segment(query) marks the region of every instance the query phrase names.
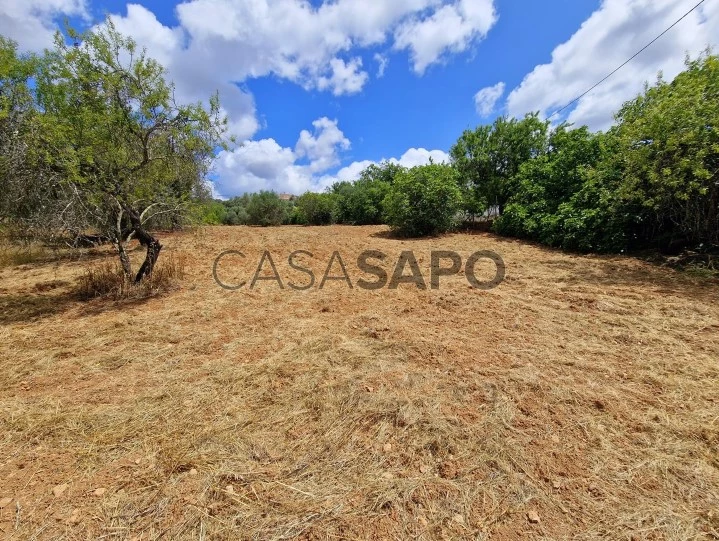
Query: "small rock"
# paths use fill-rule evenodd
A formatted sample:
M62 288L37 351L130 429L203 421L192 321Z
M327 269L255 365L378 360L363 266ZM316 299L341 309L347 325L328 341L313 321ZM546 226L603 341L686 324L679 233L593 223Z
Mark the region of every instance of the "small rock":
M69 519L69 522L73 524L78 524L81 520L80 509L75 508L77 509L74 509Z
M234 487L231 485L227 485L226 488L226 492L230 494L234 494Z
M366 392L370 393L374 392L374 388L371 386L366 385L365 388Z
M2 509L6 507L12 503L13 499L11 497L8 497L0 499L0 509Z
M67 490L68 486L68 484L60 484L52 488L52 493L53 493L55 497L59 497Z
M392 444L390 443L385 443L383 447L384 452L391 452L392 448Z
M420 469L420 472L424 474L429 472L431 468L427 465L426 464L422 464L419 469Z
M464 524L465 522L464 516L460 514L455 514L453 517L453 521L458 523L460 524Z
M532 511L527 512L527 518L530 523L538 523L540 522L540 518L538 514L535 510L530 510Z
M561 489L562 487L562 482L559 480L554 480L552 484L553 488L556 489Z
M102 488L97 488L93 493L95 496L100 497L104 495L106 491L106 488L104 488L100 487Z
M135 464L140 464L141 462L141 458L138 458L134 460Z
M427 519L423 516L421 516L417 519L419 524L424 527L427 527L429 523Z
M194 468L193 468L189 470L189 475L190 475L194 476L198 474L198 470Z
M384 472L382 475L383 478L388 479L393 479L394 477L394 475L390 472Z

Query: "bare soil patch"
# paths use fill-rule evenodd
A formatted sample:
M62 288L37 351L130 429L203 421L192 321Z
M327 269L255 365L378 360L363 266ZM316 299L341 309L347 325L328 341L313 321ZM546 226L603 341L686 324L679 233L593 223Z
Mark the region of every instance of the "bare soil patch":
M719 539L719 290L718 283L629 258L576 256L478 232L418 240L388 238L383 227L217 227L162 237L164 258L171 254L185 261L181 289L146 299L80 301L71 293L88 262L63 260L0 268L0 534L9 539L636 539ZM362 276L354 260L366 248L385 251L389 273L402 250L413 250L427 278L432 249L455 250L465 258L477 250L494 250L504 258L508 274L500 286L487 292L470 288L463 275L442 279L441 289L420 291L411 285L367 291L336 280L317 287L333 251L339 251L354 282ZM213 259L224 249L240 250L246 257L225 258L218 271L227 282L250 281L263 250L270 250L286 289L269 280L229 292L212 281ZM303 259L315 272L316 284L306 291L291 290L288 283L306 283L307 276L287 265L288 254L303 248L315 256ZM478 265L476 274L491 277L494 269Z

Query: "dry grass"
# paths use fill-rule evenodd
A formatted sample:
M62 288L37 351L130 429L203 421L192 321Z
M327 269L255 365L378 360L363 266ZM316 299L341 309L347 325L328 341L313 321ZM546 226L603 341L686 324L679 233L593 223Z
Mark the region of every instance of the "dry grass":
M0 238L0 268L5 267L23 265L45 260L49 257L49 251L41 245L35 244L24 244L20 245L8 242Z
M0 532L11 539L523 539L699 539L719 537L719 289L715 283L626 258L580 257L482 234L461 234L417 241L388 239L377 227L277 228L215 227L196 233L163 237L163 256L187 260L182 288L170 294L130 302L76 301L71 293L86 264L73 262L0 269L2 316L0 331L0 502ZM465 257L479 248L500 252L507 263L507 280L488 293L469 289L462 276L443 279L441 290L420 291L405 285L396 290L366 291L330 281L321 291L317 287L331 252L339 249L354 281L360 277L353 260L364 249L384 250L393 264L401 250L413 249L426 270L431 249L455 249ZM228 261L221 270L226 280L250 279L264 248L270 249L285 284L306 279L287 265L286 256L295 249L309 249L318 283L309 291L280 290L273 281L229 293L212 281L212 260L222 249L240 249L247 258ZM536 510L542 522L529 523L527 512ZM65 492L55 497L51 488L65 484Z
M79 298L85 300L101 297L110 298L115 300L126 299L141 299L176 289L183 278L185 265L184 258L170 254L170 256L159 260L151 275L138 284L127 279L118 262L105 260L98 264L88 266L78 280L76 291Z

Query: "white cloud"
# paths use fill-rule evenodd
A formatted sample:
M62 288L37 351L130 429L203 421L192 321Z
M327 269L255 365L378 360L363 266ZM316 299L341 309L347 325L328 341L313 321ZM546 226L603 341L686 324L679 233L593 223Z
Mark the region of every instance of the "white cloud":
M272 75L291 81L306 88L330 92L336 96L359 93L370 80L358 51L394 40L394 48L410 50L416 72L421 73L432 63L442 60L448 54L464 51L475 41L485 35L496 19L493 0L402 0L367 2L352 0L326 0L318 7L305 0L186 0L175 7L178 25L173 27L162 24L152 11L138 4L129 3L124 14L111 14L113 21L121 31L133 37L168 69L169 77L176 83L178 98L191 101L204 100L217 90L228 115L232 133L241 140L251 138L259 127L253 97L237 85L249 79ZM0 0L0 33L16 39L24 50L37 50L49 45L55 24L65 16L86 16L85 0ZM378 77L382 75L387 64L385 59L379 61Z
M300 194L308 190L321 191L335 180L325 173L339 164L340 158L339 153L350 148L350 142L339 128L337 121L323 117L313 122L314 132L306 130L301 131L294 149L282 147L273 139L265 139L257 141L249 140L231 151L223 151L219 153L215 169L216 179L214 183L215 192L225 197L262 190Z
M341 181L353 181L358 179L362 171L371 165L387 161L393 163L401 165L408 168L429 164L431 158L433 162L437 164L444 163L449 163L450 159L449 155L445 152L441 150L429 150L422 148L410 148L399 158L384 158L378 161L366 160L360 161L356 161L338 170L336 174L332 175L333 178Z
M475 107L478 114L482 117L488 117L495 109L495 105L504 93L505 89L505 82L499 82L493 86L484 88L477 92L474 97Z
M337 58L330 60L330 64L332 72L331 78L323 76L318 79L317 88L321 90L332 89L333 95L338 96L345 94L354 94L361 91L368 78L368 74L360 69L362 66L362 60L359 56L346 63L341 59Z
M357 161L352 163L348 166L341 168L334 176L340 181L354 181L359 179L361 172L371 165L377 163L370 160L364 160L362 161Z
M84 18L88 16L85 0L0 0L0 34L17 42L21 51L39 51L52 45L54 34L58 28L55 19L62 16L79 16Z
M309 170L315 173L325 171L339 164L338 150L346 150L350 148L350 141L344 135L337 125L337 121L323 117L312 122L315 129L314 135L306 130L302 130L295 148L295 155L299 158L307 157L310 161Z
M441 5L430 15L424 18L414 17L401 24L395 31L395 49L399 50L406 49L410 50L414 71L421 75L432 64L439 61L445 54L464 52L474 41L484 38L497 21L497 14L492 0L459 0L454 3Z
M375 53L373 58L378 64L377 75L376 73L377 78L382 78L384 75L389 63L389 58L385 55L379 53Z
M569 40L554 49L550 63L536 66L510 94L507 101L509 113L515 116L538 110L547 115L567 104L624 62L696 4L695 0L604 0L599 9L592 14ZM719 35L719 2L708 2L696 10L625 67L581 100L568 116L568 120L579 125L586 124L595 129L606 129L613 123L613 115L624 102L642 91L644 82L654 83L658 71L663 71L665 79L671 79L684 69L683 61L686 52L695 56L709 45L717 43Z
M450 157L446 152L439 150L432 150L430 151L423 148L409 148L398 160L393 158L388 160L409 168L422 165L426 165L430 162L430 158L434 163L438 164L450 161Z

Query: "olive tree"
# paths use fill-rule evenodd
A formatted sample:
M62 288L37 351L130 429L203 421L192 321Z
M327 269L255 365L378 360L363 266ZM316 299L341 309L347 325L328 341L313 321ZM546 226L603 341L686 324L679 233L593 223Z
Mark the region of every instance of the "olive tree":
M221 114L217 94L209 98L209 110L201 104L177 104L173 86L166 81L164 68L140 50L132 39L122 36L108 19L103 25L82 35L69 32L75 44L69 44L61 34L57 34L54 47L41 59L36 81L36 97L42 129L36 152L58 177L56 194L68 217L64 228L79 231L93 227L111 241L117 250L123 271L128 279L132 279L133 273L126 247L128 241L135 238L146 248L146 257L133 279L138 282L151 273L163 245L149 230L148 224L160 216L181 216L187 212L193 195L205 191L205 178L217 147L223 145L227 122Z

